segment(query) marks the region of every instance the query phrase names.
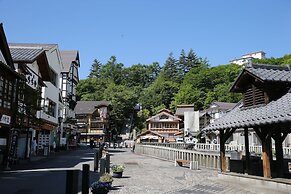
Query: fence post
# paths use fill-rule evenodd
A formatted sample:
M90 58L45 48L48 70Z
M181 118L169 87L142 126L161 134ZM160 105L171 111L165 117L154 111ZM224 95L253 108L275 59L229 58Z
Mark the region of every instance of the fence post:
M90 172L89 168L89 165L87 164L83 164L82 179L82 194L89 194L89 170Z
M106 173L110 173L110 155L108 154L106 154Z
M100 157L99 159L99 152L100 154L99 150L95 150L94 157L94 170L95 172L98 171L99 161Z
M77 170L67 170L66 173L66 194L77 194L78 192L78 179L79 171Z
M105 172L105 168L106 162L104 158L101 158L100 161L100 176L102 176Z

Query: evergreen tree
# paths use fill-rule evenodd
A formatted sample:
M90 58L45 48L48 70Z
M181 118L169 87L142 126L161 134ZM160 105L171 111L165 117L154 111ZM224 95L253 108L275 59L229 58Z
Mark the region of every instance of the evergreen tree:
M100 78L101 73L102 63L96 59L94 59L93 64L92 64L88 78Z
M179 67L178 62L174 57L172 52L171 52L168 57L163 68L163 77L164 77L166 81L173 81L177 83L180 81L179 74Z

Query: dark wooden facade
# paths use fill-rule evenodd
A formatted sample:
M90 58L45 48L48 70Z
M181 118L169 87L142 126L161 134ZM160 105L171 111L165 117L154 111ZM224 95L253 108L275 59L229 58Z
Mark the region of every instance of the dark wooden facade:
M0 25L0 70L1 68L0 75L0 138L1 142L0 147L2 153L0 153L2 161L0 161L0 165L7 165L8 161L13 160L16 155L16 142L12 141L12 133L17 136L17 131L12 131L16 124L16 116L18 112L18 93L20 89L20 85L23 85L24 81L24 77L20 76L15 70L13 62L4 31L2 23Z

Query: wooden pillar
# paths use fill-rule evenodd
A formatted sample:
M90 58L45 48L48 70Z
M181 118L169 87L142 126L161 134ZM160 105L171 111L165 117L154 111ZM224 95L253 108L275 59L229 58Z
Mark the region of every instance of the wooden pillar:
M263 165L263 174L265 178L271 178L271 172L270 157L272 157L272 155L270 155L270 147L271 141L272 140L268 139L264 141L262 141L262 149Z
M226 172L226 164L225 149L225 144L224 137L225 133L224 135L224 130L222 130L224 129L220 130L220 162L221 172Z
M281 135L281 131L277 131L275 135L275 142L276 158L276 169L277 177L282 178L283 178L284 174L284 170L283 168L284 164L283 151L282 143L284 139L283 139Z
M245 144L245 164L246 164L245 168L245 172L248 173L249 173L250 161L249 145L248 130L248 128L244 128L244 132Z
M265 127L264 129L254 128L254 129L261 141L262 147L263 168L263 174L265 178L271 178L271 168L270 161L272 156L271 145L271 136L272 130L270 130L268 131Z

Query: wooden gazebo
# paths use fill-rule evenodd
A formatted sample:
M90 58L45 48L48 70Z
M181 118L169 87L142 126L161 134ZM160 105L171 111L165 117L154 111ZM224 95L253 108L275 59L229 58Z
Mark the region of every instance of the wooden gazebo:
M272 172L276 172L276 177L284 177L283 160L284 162L282 142L291 131L291 71L289 66L262 65L248 64L242 71L229 91L234 92L243 93L243 100L233 109L227 114L205 128L204 131L212 131L219 130L220 134L220 145L221 171L226 172L225 143L228 139L235 131L237 129L244 129L245 149L245 172L248 173L250 165L250 158L248 134L249 129L253 129L256 133L260 140L262 145L262 154L263 176L269 178L273 177ZM271 165L273 159L271 138L273 138L275 142L276 158L275 166Z

